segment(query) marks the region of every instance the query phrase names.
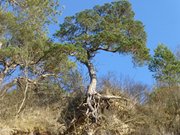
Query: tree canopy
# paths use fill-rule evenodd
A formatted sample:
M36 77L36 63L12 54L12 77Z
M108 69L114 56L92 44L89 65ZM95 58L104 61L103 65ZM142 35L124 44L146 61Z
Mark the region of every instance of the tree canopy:
M56 37L58 37L62 43L72 44L78 48L82 48L84 57L83 55L84 60L80 59L81 61L88 60L92 59L99 50L102 50L115 53L116 52L124 54L128 53L132 54L134 59L138 62L142 62L143 60L147 60L149 57L148 49L146 47L146 35L143 24L139 21L134 19L134 13L129 2L125 1L120 1L116 2L108 3L102 6L96 6L92 9L87 10L77 13L73 16L65 17L64 23L60 24L60 30L56 32Z
M65 74L74 64L68 60L68 55L62 47L58 52L55 49L55 44L48 36L48 25L56 21L56 17L60 15L59 6L59 0L52 1L44 0L46 1L36 0L14 0L12 1L4 0L0 2L0 42L1 46L0 51L0 98L2 98L7 91L11 89L20 84L17 82L24 80L26 86L23 90L25 95L23 101L25 101L27 94L27 90L34 87L39 87L39 83L46 79L52 77L57 78L62 77L62 73Z
M91 62L92 58L101 50L116 53L128 54L132 54L133 57L136 63L141 63L149 58L149 50L146 46L146 35L143 24L141 22L134 19L134 13L131 8L131 4L126 1L119 1L117 2L108 3L102 6L96 6L92 9L86 10L75 14L74 16L66 17L64 21L60 26L60 30L56 32L55 36L59 38L61 42L67 45L70 45L78 50L74 53L79 61L86 65L89 71L89 73L92 83L93 77L95 82L96 75L93 64ZM89 90L93 93L96 90ZM95 88L90 88L91 89L97 89Z
M153 57L151 59L149 66L150 71L154 72L154 76L156 80L162 83L167 84L170 86L174 85L178 85L180 81L180 62L177 58L165 45L161 44L153 51L155 52Z

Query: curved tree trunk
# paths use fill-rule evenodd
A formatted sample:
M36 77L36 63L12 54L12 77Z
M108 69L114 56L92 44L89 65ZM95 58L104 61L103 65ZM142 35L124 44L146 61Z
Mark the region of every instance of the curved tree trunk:
M100 116L99 115L100 107L100 103L101 101L99 100L103 100L109 104L108 101L110 99L120 99L127 100L123 98L118 96L108 95L103 95L99 94L96 90L97 83L97 79L96 72L94 66L89 59L87 62L83 62L83 64L85 64L88 69L89 74L90 78L90 82L89 86L87 90L87 94L86 103L88 107L86 112L87 116L92 116L94 118L95 122L97 122Z
M88 69L89 74L90 78L90 84L87 91L87 94L92 95L93 95L97 93L96 91L97 79L96 72L93 65L89 60L86 64L85 64Z
M86 102L88 106L87 112L85 113L89 116L90 114L94 119L96 123L98 119L98 112L99 104L96 103L95 95L99 94L96 91L97 79L96 72L93 65L90 60L88 61L85 63L84 63L88 69L89 74L90 78L90 83L87 90L87 97Z

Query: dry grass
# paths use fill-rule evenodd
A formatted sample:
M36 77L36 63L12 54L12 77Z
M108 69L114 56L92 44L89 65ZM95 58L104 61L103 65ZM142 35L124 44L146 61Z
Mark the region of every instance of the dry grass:
M28 133L36 130L40 132L49 131L53 135L86 135L91 132L95 135L156 135L166 133L179 133L179 116L179 89L169 89L171 90L162 89L161 92L155 93L155 95L151 94L151 95L156 97L151 97L152 101L150 100L145 104L141 104L123 92L121 90L119 87L115 87L111 85L106 85L106 87L102 87L101 94L105 94L108 92L109 95L114 95L121 96L129 100L109 100L110 106L106 107L108 106L102 102L99 113L99 119L97 123L94 123L91 117L87 117L85 113L87 108L83 104L85 101L85 95L83 91L78 91L71 93L65 94L58 91L43 91L38 93L30 93L27 101L26 106L21 114L17 117L15 116L17 109L17 107L22 100L21 93L17 93L6 96L0 105L2 107L0 113L0 135L11 135L12 131L22 131ZM170 122L173 120L172 125ZM174 113L178 113L175 116Z
M52 134L59 134L59 132L63 132L65 129L65 127L63 123L58 122L58 119L63 108L63 105L64 107L66 103L65 99L64 101L62 100L63 96L61 92L60 94L59 91L55 91L51 92L44 92L40 94L30 93L28 98L26 102L26 105L24 109L20 114L21 115L16 115L18 108L19 103L21 102L23 97L22 97L21 93L17 92L16 93L7 95L1 103L2 108L0 112L0 128L9 132L16 131L22 131L28 133L37 130L41 132L46 131L51 131ZM13 97L20 97L18 98L14 98L13 100Z

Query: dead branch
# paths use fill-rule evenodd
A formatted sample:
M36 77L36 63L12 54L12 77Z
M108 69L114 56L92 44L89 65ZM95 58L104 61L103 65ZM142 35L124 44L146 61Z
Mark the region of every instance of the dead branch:
M34 85L38 84L38 81L47 77L51 76L55 76L55 74L42 74L42 75L37 78L38 79L33 80L29 79L27 75L26 76L25 78L21 77L20 79L25 79L26 83L24 93L24 97L20 106L17 112L17 115L19 115L22 110L24 105L27 98L27 93L29 85L29 84L33 84ZM27 72L26 70L25 72Z
M103 100L114 99L119 99L123 100L128 101L128 99L120 96L109 95L105 95L97 94L96 93L95 98L97 97L99 100L99 98Z

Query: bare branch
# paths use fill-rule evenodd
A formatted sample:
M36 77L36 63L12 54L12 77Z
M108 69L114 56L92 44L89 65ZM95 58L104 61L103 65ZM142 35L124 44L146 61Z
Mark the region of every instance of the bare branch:
M113 50L111 50L108 46L107 48L103 48L99 47L99 49L98 47L96 51L99 50L101 50L109 52L113 52L114 53L118 51L118 48Z
M120 96L106 95L99 95L101 94L97 95L97 97L104 100L111 99L119 99L123 100L128 101L128 99ZM96 95L95 96L96 98Z

